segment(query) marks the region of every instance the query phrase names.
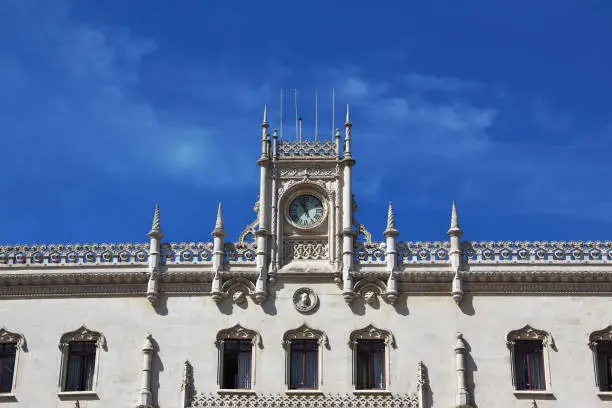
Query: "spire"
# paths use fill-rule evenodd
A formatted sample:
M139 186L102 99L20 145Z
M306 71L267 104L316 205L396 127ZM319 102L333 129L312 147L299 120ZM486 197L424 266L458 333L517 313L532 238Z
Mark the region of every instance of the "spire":
M399 231L396 229L394 213L392 205L392 202L389 202L388 211L387 223L387 227L385 231L384 230L384 235L387 236L395 235L395 236L399 235Z
M264 110L263 121L261 126L267 128L269 125L268 119L268 115L267 104L264 105Z
M217 216L216 221L215 227L212 234L213 234L213 236L219 235L217 236L223 236L227 235L225 231L224 230L224 226L222 210L222 203L220 202L218 206Z
M448 235L455 235L460 236L464 233L463 232L460 227L458 217L456 205L455 201L454 200L452 204L451 221L451 225L449 230L448 231Z
M151 238L155 238L159 239L163 238L163 234L161 230L160 217L160 210L159 205L157 202L155 209L152 227L148 235Z
M345 126L349 126L351 125L350 114L349 104L347 104L346 115Z

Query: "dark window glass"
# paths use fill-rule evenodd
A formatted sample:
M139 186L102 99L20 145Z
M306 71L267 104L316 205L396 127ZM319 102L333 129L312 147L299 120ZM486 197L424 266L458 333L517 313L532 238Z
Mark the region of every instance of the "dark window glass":
M357 379L356 386L357 389L385 389L385 343L381 340L369 340L367 341L360 341L357 343L356 358Z
M315 340L294 340L291 342L290 369L290 389L316 389L318 385L318 342Z
M64 391L88 391L92 390L95 364L96 350L96 342L71 342L69 345Z
M515 381L517 390L545 390L545 385L544 365L543 356L543 346L541 341L528 340L526 341L516 341L514 347Z
M597 371L599 387L600 391L612 391L612 342L602 342L597 345Z
M250 340L226 340L224 343L223 358L223 375L221 387L225 389L250 389L251 385L251 362L252 344Z
M12 388L14 373L16 353L17 348L15 343L2 343L0 346L0 393L7 393L11 392Z

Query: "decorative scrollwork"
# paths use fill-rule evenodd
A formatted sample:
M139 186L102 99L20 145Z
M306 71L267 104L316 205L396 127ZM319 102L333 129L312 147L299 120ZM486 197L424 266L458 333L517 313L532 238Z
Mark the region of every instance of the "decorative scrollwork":
M385 263L385 255L386 243L382 242L364 242L362 243L356 243L354 252L355 254L355 261L361 264L370 264Z
M105 350L107 346L106 340L103 334L99 332L88 329L85 325L83 325L74 331L63 334L60 339L59 346L61 350L65 349L72 342L95 342L97 346Z
M540 263L589 263L606 262L612 259L612 241L499 241L495 242L491 241L479 242L463 242L462 246L464 261L471 264L482 263L510 263L517 262Z
M21 333L12 332L3 327L0 330L0 344L8 344L6 343L14 344L21 349L27 349L25 338Z
M10 245L0 246L0 267L13 265L34 266L44 266L57 265L68 266L104 264L146 264L148 260L149 243L124 243L80 244L71 244L27 245Z
M392 333L389 331L377 328L371 324L361 329L351 332L349 339L349 344L352 348L359 340L382 340L389 346L395 348L396 346L395 339Z
M400 262L405 264L414 263L449 263L449 253L450 244L448 241L440 242L422 242L397 242L397 248Z
M320 141L311 141L307 140L302 142L296 141L293 142L289 141L284 141L279 144L278 148L279 158L284 159L306 159L314 157L327 157L331 158L335 157L335 149L333 144L330 140Z
M231 328L220 330L217 334L215 344L218 347L222 347L221 346L225 340L251 340L253 346L257 346L261 348L263 344L262 343L261 335L257 331L244 328L244 327L239 324L237 324Z
M248 394L244 395L228 394L217 395L213 394L199 394L192 399L190 408L207 407L228 408L233 407L256 408L260 407L275 408L303 408L307 407L318 408L341 407L364 408L382 408L386 407L405 408L418 408L418 396L414 394L375 394L361 395L339 394L292 394L287 395L281 394Z
M283 335L282 344L285 349L290 346L292 340L299 340L308 339L317 340L320 345L326 346L329 344L328 339L326 333L320 330L310 328L307 324L302 324L301 326L295 329L289 330Z
M329 246L327 240L285 240L283 244L283 252L285 255L285 263L289 263L293 260L324 260L328 258L329 254Z
M508 345L512 345L515 341L528 340L537 340L541 341L545 345L551 345L554 343L551 334L547 331L536 329L527 324L523 327L519 329L511 331L508 333L506 338Z
M226 262L241 263L252 263L256 261L256 256L257 242L247 243L239 242L237 243L225 243Z
M592 332L589 336L589 346L593 347L598 345L598 343L603 342L612 342L612 325L609 325L603 329L596 331Z

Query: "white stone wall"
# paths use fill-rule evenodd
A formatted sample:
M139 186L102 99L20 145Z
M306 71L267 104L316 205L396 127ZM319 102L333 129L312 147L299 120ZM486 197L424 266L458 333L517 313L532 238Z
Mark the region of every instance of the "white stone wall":
M592 353L587 344L589 333L609 325L612 301L609 297L526 296L466 297L460 309L449 296L420 296L400 297L397 310L383 302L377 310L357 300L351 308L345 302L336 286L328 283L279 283L275 299L269 298L263 309L250 301L244 308L226 301L218 306L210 297L161 297L158 314L144 297L111 298L14 299L0 301L0 326L24 334L29 350L21 355L15 393L19 402L0 402L1 407L74 407L74 401L60 401L57 395L61 355L58 345L61 335L84 324L106 335L109 351L101 351L97 389L99 401L80 400L80 407L132 407L136 405L141 379L142 345L146 331L151 332L160 349L154 360L153 389L158 406L162 408L179 408L184 360L189 359L193 366L196 392L212 392L216 391L217 351L214 342L217 331L237 323L260 332L264 348L256 351L254 389L258 393L281 393L285 391L285 352L281 345L283 333L304 323L327 333L330 345L324 352L321 391L351 393L351 353L348 343L349 333L371 323L394 334L398 347L391 352L390 390L394 392L416 392L416 364L421 359L428 368L434 408L454 406L456 377L454 363L455 333L460 330L469 346L468 370L474 381L475 402L478 407L531 407L531 401L517 399L512 392L509 352L505 343L506 334L527 324L551 332L558 350L550 353L551 382L555 400L537 401L538 407L602 407L609 403L599 399L595 385ZM311 315L299 314L292 305L293 290L306 285L319 293L320 307Z

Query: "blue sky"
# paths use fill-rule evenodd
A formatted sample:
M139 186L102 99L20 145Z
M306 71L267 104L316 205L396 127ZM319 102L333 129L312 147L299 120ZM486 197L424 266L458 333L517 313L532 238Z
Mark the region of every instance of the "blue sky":
M380 240L385 226L387 201L393 200L401 240L443 240L449 223L451 200L456 199L466 240L603 240L612 236L612 52L612 2L605 0L425 1L310 1L299 7L288 1L37 0L1 0L0 5L0 120L2 191L0 202L0 243L145 241L156 200L161 204L163 229L169 241L209 241L218 202L223 201L228 238L233 240L254 217L252 210L258 191L259 126L264 103L270 104L272 127L278 127L278 89L298 89L305 134L313 132L315 88L320 90L320 134L331 133L330 90L335 86L337 107L350 102L353 123L355 191L359 205L358 219Z

